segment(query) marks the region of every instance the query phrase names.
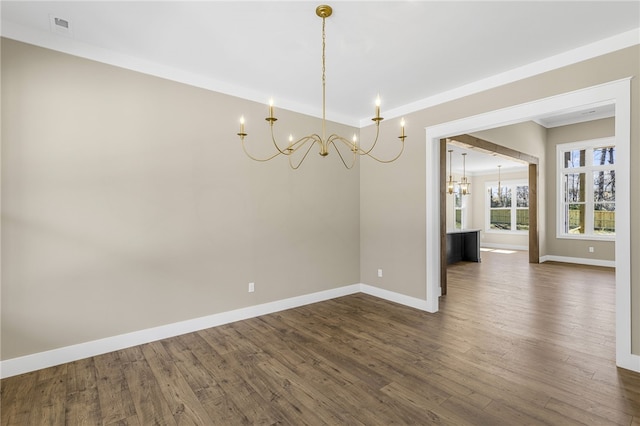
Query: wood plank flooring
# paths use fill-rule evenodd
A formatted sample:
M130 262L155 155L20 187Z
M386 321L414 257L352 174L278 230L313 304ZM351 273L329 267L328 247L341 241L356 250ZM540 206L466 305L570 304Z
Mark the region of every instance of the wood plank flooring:
M614 270L556 263L528 264L527 253L483 252L483 262L451 265L449 269L449 293L441 299L441 312L432 315L362 294L353 295L172 338L2 380L1 392L1 425L241 425L246 424L339 425L437 424L456 425L640 425L640 374L615 368L614 311Z

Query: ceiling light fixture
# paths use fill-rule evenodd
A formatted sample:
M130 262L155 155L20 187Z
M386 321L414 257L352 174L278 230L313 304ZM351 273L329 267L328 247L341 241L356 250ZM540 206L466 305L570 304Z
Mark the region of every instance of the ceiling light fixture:
M498 198L501 205L502 203L502 197L501 178L501 165L498 165L498 172L499 176L498 181Z
M456 183L452 178L452 154L453 150L448 150L449 154L449 179L447 182L447 190L448 194L453 194L455 191L455 187Z
M462 153L463 159L463 178L462 176L460 183L459 181L460 192L461 190L462 195L469 195L470 193L470 184L471 184L466 176L466 157L467 153Z
M325 21L332 13L332 8L327 5L321 5L316 8L316 15L322 18L322 129L321 136L315 134L307 135L295 141L290 134L288 144L284 149L277 143L274 133L274 125L277 120L274 114L273 100L270 101L269 110L269 116L264 119L269 123L272 142L277 152L266 158L258 158L250 154L247 150L245 144L246 131L244 115L240 119L240 132L236 134L240 137L244 151L252 160L263 162L268 161L280 155L288 156L290 166L293 170L299 168L315 144L319 144L319 154L324 157L328 155L330 146L334 147L346 169L351 169L355 164L357 157L366 155L381 163L389 163L398 159L404 150L405 130L405 120L401 119L401 132L399 138L401 142L400 152L392 159L380 159L371 154L378 140L380 122L384 119L380 115L380 97L376 98L375 115L372 119L376 126L376 135L371 147L365 150L358 143L356 135L350 140L336 134L331 134L327 139L326 135L325 89L326 85L325 66ZM337 146L337 142L344 144L352 153L351 161L347 162ZM298 161L293 159L293 154L305 147Z
M497 193L496 202L498 206L502 206L502 198L501 177L501 165L498 165L498 178ZM491 198L495 198L493 196L491 186L489 189L489 194ZM494 204L492 199L492 203L493 205ZM492 207L496 206L492 205Z

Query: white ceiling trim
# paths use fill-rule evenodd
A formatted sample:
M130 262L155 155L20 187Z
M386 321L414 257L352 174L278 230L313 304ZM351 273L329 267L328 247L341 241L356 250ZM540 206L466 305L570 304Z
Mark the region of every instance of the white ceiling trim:
M83 58L161 78L264 104L266 101L264 92L251 90L241 86L230 84L205 76L131 56L125 55L115 51L94 46L68 37L52 36L50 32L37 30L7 21L2 21L1 32L4 37ZM317 110L305 104L283 100L278 100L278 107L311 116L321 118ZM341 114L332 113L332 121L359 128L359 122Z
M640 44L640 27L633 30L575 49L499 74L454 89L401 107L386 111L385 115L389 118L395 118L457 99L550 71L629 47ZM370 119L361 119L360 127L370 126Z
M127 55L81 42L69 37L52 36L50 32L29 28L7 21L2 21L1 36L49 49L150 75L260 103L265 103L264 93L250 90L241 86L229 84L209 77ZM637 28L578 48L502 73L402 106L385 112L386 118L395 118L457 99L579 62L629 47L640 44L640 28ZM318 111L305 104L282 100L279 107L285 109L320 118ZM371 125L371 118L364 118L354 122L352 118L338 114L331 114L332 121L360 128Z

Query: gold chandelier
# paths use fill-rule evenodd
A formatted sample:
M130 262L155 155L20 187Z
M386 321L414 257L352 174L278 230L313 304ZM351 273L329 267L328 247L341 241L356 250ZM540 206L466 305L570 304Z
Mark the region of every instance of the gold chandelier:
M325 21L332 13L332 8L327 5L321 5L316 8L316 15L322 18L322 130L321 135L315 134L307 135L295 141L290 134L288 144L283 148L277 143L274 133L274 125L277 120L274 114L274 108L272 99L269 106L269 116L264 119L269 123L272 142L277 152L266 158L257 158L249 153L245 145L246 136L244 115L240 119L240 131L236 134L240 137L244 151L252 160L263 162L268 161L280 155L289 156L289 164L292 169L298 169L315 144L319 145L319 154L324 157L328 155L330 146L334 147L346 169L350 169L355 165L356 157L366 155L381 163L389 163L398 159L404 150L405 130L405 120L401 119L401 133L398 137L401 141L400 151L396 156L390 159L380 159L371 154L378 140L380 122L384 119L380 115L380 97L376 98L375 115L372 119L376 126L376 133L375 138L369 149L363 149L358 143L356 135L350 140L336 134L332 134L327 138L326 136L325 90L326 85L325 68ZM336 145L338 142L343 144L352 152L351 161L347 161ZM298 150L302 150L298 161L294 161L293 156Z
M497 197L497 202L501 207L502 205L502 197L501 176L501 165L498 165L498 176ZM489 194L492 199L492 195L491 188L489 188Z
M448 194L454 194L455 190L455 185L456 187L457 182L454 181L452 177L452 154L453 150L448 150L449 156L449 179L447 182L447 190Z
M470 186L471 184L466 176L466 157L467 153L462 153L463 159L463 176L460 181L459 184L460 191L462 195L470 195Z

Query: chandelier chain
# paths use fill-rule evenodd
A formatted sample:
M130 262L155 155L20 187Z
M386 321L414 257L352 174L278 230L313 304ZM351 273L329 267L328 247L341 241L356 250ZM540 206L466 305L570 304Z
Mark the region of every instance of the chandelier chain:
M322 119L323 117L322 126L322 139L325 140L326 138L326 123L325 125L326 117L326 103L325 99L326 93L326 59L325 54L326 46L326 42L325 23L326 19L323 15L322 20Z

